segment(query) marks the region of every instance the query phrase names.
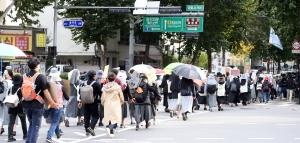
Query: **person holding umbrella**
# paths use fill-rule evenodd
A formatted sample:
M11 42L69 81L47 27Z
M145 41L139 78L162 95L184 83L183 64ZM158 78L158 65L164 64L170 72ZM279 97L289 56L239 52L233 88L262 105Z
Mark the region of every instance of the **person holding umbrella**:
M186 121L187 118L188 120L187 113L190 113L192 109L193 99L194 98L195 100L196 96L195 91L195 87L193 81L184 77L182 77L181 81L179 83L180 90L182 103L182 116L184 121Z

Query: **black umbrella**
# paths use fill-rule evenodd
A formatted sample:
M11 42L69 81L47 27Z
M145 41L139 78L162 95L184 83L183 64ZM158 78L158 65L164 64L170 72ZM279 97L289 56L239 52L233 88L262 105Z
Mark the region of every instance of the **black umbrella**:
M189 64L182 64L184 65L180 65L173 69L173 71L176 75L184 77L188 79L200 79L201 81L201 77L197 69L198 68L194 66Z

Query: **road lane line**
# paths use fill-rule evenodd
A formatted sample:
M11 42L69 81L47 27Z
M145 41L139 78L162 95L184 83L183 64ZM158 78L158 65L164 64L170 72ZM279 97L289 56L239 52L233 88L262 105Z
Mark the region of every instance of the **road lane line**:
M101 134L95 136L91 136L87 138L80 139L75 141L69 142L70 143L77 143L93 139L98 138L103 136L107 136L107 134L105 133ZM192 116L201 114L205 113L209 113L209 111L201 111L203 112L194 113L190 114L189 117ZM130 127L120 130L117 131L120 132L128 130L135 129L135 127ZM172 118L168 119L161 120L158 122L163 122L173 120L177 120L177 118Z
M85 134L78 132L72 132L75 134L86 137L86 134Z
M297 125L295 124L275 124L278 125Z
M200 122L203 124L221 124L223 122Z
M147 138L147 140L173 140L173 138Z
M258 124L256 123L239 123L242 124L246 124L244 125L250 124L248 125Z
M224 140L226 138L196 138L194 139L201 140Z
M295 138L296 140L300 140L300 138Z
M118 141L123 141L128 139L101 139L99 140L92 140L95 141L101 141L105 142Z
M103 128L97 128L95 129L102 130L106 130Z
M247 138L250 140L273 140L275 138Z

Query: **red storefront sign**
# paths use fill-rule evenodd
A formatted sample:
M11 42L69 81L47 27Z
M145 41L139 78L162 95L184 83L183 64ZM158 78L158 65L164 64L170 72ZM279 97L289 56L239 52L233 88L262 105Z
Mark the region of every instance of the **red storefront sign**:
M29 42L28 37L21 37L17 36L16 38L15 45L17 47L21 50L25 50L25 51L29 50L29 44L28 40Z

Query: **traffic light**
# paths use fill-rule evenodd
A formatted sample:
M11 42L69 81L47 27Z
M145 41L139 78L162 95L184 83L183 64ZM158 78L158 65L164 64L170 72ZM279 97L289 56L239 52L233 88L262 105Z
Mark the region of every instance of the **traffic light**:
M57 53L56 46L48 46L48 56L52 57L56 56Z

